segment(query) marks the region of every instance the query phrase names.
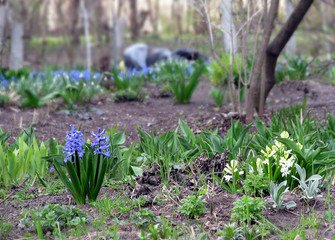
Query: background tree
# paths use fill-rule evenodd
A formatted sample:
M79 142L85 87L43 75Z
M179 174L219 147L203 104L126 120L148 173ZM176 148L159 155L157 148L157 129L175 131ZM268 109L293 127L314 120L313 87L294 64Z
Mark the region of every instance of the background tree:
M293 55L297 53L296 38L293 34L290 40L285 48L285 53L288 55ZM292 1L293 0L285 0L285 6L284 10L285 20L286 22L292 13L294 9L294 7Z
M139 34L139 28L138 17L137 0L129 0L130 14L130 28L131 36L132 40L136 40L138 38Z
M276 82L275 71L278 58L284 48L310 8L314 1L312 0L300 0L300 1L288 19L282 27L279 32L268 46L264 41L260 50L263 54L265 51L265 63L264 67L265 81L263 85L259 84L260 80L260 73L263 68L263 64L260 63L256 65L251 78L252 79L247 101L246 111L247 115L246 116L247 122L249 122L253 119L254 109L261 115L263 114L264 110L264 106L268 95ZM278 5L278 0L271 0L271 7L274 12L274 6ZM272 18L270 9L268 17ZM266 38L271 37L266 34L265 35Z
M3 65L3 58L2 60L3 53L5 46L5 32L7 20L7 14L8 10L7 1L5 0L0 0L0 64Z
M27 11L26 6L24 1L11 1L9 6L8 17L10 25L11 31L11 37L9 67L13 69L18 69L23 67L24 63L24 23L27 18Z

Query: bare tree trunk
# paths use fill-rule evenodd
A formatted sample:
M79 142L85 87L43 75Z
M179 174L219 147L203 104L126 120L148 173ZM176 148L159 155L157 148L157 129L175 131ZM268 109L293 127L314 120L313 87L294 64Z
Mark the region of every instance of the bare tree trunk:
M158 36L158 26L160 4L159 6L159 0L154 0L154 4L153 5L152 0L147 0L147 4L149 9L149 17L151 24L153 32L153 36Z
M272 0L269 12L267 15L267 8L266 4L264 9L265 13L265 18L266 22L264 30L264 34L263 39L259 48L258 54L256 60L256 62L253 68L251 76L251 85L248 94L247 98L246 113L246 121L250 123L253 118L254 112L255 107L258 112L260 94L261 78L261 74L262 70L267 47L270 40L271 34L274 27L274 22L276 18L278 12L279 4L279 0Z
M5 37L6 31L5 33L6 28L7 18L7 14L8 8L6 0L1 1L1 0L0 1L0 65L4 65L3 60L7 57L3 56L3 55L5 48Z
M80 44L80 33L77 26L79 21L79 12L80 0L71 0L70 12L71 20L70 33L71 31L71 46L68 50L68 54L70 63L72 66L74 63L74 57L76 49Z
M155 11L154 18L152 20L153 28L153 32L155 36L158 36L158 32L159 20L160 6L160 2L159 0L155 0L154 13Z
M262 99L264 103L268 95L271 90L276 82L275 74L275 70L278 58L283 49L292 36L299 25L310 8L314 1L315 0L300 0L300 1L280 31L267 48L266 52L265 65L265 78L266 76L265 91L264 98Z
M171 7L172 13L173 14L171 14L175 21L175 25L177 29L176 33L178 37L179 36L183 33L182 20L182 6L180 2L180 0L173 0Z
M22 22L14 21L14 19L11 23L11 47L10 56L9 67L12 69L18 69L23 67L24 51L24 45L23 38L24 30L24 26Z
M221 0L220 4L221 16L221 29L224 31L223 36L223 44L227 53L230 54L229 77L228 82L228 86L230 98L233 104L233 109L235 112L238 111L238 98L236 89L234 83L233 69L235 54L237 51L236 35L236 31L233 18L232 0Z
M4 42L5 32L6 23L7 15L7 1L5 0L0 0L0 50L2 47Z
M124 34L125 24L122 18L116 15L115 6L112 2L112 10L111 8L112 16L112 29L111 33L112 45L112 64L113 66L117 65L120 60L121 56L121 51L123 44Z
M296 54L297 51L296 40L295 36L293 35L287 44L286 48L285 49L285 53L289 55L293 55ZM292 13L294 9L293 5L291 0L285 0L285 21L287 21L289 17Z
M138 16L137 9L137 0L129 0L130 8L130 24L131 36L132 40L136 40L138 38L139 34L139 26L138 19L137 14Z
M89 16L88 10L86 6L85 0L81 0L80 5L83 16L84 30L85 37L86 53L86 65L87 69L90 69L92 64L91 44L90 37L90 33L89 29L90 25Z
M224 32L223 38L223 42L226 52L229 53L235 54L237 50L236 31L233 19L232 2L232 0L221 0L220 6L221 10L221 22L222 28Z

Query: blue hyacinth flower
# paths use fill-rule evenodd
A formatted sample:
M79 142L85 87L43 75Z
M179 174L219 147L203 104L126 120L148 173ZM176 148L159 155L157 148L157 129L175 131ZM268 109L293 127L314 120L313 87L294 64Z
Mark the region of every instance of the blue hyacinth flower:
M64 163L65 161L65 163L77 153L78 157L81 158L82 158L85 152L84 148L85 142L85 140L83 136L83 133L75 128L73 125L70 125L71 129L68 133L67 131L66 139L66 143L63 148L63 152L65 155Z
M94 151L94 154L97 155L102 155L108 157L110 157L110 148L109 137L103 135L107 132L106 131L105 129L102 130L99 128L97 133L93 133L92 131L92 136L94 139L92 143L91 142L91 147Z

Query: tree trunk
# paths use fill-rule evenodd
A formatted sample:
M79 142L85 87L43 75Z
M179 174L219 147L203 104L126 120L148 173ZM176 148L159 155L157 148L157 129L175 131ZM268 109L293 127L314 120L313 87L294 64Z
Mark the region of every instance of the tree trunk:
M160 1L159 0L155 0L155 3L153 11L155 12L154 14L154 18L152 20L153 28L153 32L154 36L158 36L158 32L159 20L160 4Z
M222 28L224 32L223 38L223 42L226 52L229 53L235 54L237 50L236 33L235 25L234 24L233 17L232 0L221 0L220 6L221 10L221 22Z
M95 30L95 41L98 45L99 44L103 41L102 40L101 36L105 36L108 31L106 31L108 27L107 26L106 18L104 14L104 10L102 5L102 1L95 1L94 4L94 11L91 10L90 13L93 14L92 18L93 22L91 25L93 30Z
M296 40L295 36L293 35L287 44L287 45L285 49L285 53L288 55L292 55L296 54L297 51ZM289 17L292 13L294 9L293 5L291 0L285 0L285 21L287 21Z
M149 17L151 24L153 32L153 36L157 37L158 35L158 29L159 11L160 9L159 0L154 0L154 4L153 5L152 0L147 0L147 4L149 9Z
M132 40L136 40L138 38L139 34L139 26L138 19L137 14L138 16L137 9L137 0L129 0L130 8L130 24L131 36Z
M183 33L182 20L182 6L180 2L180 0L173 0L171 7L172 7L172 14L171 14L175 21L176 30L177 38Z
M83 16L84 30L85 39L86 51L86 68L89 69L91 68L92 62L91 46L90 37L90 32L89 28L90 26L89 15L88 10L86 6L85 0L81 0L80 5Z
M275 70L278 58L283 49L290 39L299 25L310 8L314 1L315 0L300 0L300 1L280 31L267 48L266 52L265 65L265 77L266 79L264 96L263 101L266 102L266 98L276 82L275 74Z
M5 37L5 31L7 15L7 3L6 1L2 1L0 0L0 50L1 50L4 43Z
M74 65L74 60L75 52L78 47L80 44L80 33L77 26L78 24L79 16L79 12L80 0L71 0L70 12L71 20L70 30L71 34L71 46L68 50L68 54L70 63L72 65Z
M23 67L24 53L24 45L23 38L24 30L24 26L22 22L14 21L14 19L11 23L11 45L10 56L9 67L12 69L18 69Z
M114 4L112 2L112 10L111 8L112 16L112 29L111 33L112 47L112 65L115 66L119 63L121 56L121 51L123 44L124 34L125 24L122 18L117 15Z
M260 96L261 92L261 75L265 56L267 47L270 40L271 34L274 27L274 22L277 16L279 5L279 0L272 0L270 8L269 13L267 13L267 4L265 4L264 9L264 18L265 20L264 35L263 39L259 47L257 56L255 64L252 71L251 78L250 82L251 82L250 88L248 92L246 110L246 121L250 123L253 118L254 112L255 107L258 113Z

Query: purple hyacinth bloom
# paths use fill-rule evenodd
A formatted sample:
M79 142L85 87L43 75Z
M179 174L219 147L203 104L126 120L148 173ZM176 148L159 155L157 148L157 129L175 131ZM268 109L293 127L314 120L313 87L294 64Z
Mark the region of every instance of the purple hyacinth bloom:
M65 162L67 162L71 157L75 155L76 152L80 159L81 158L83 157L85 150L84 151L85 140L82 132L77 130L73 125L70 125L71 129L68 133L67 131L66 139L66 143L63 148L63 152L65 155L64 163Z
M109 137L107 136L103 136L106 132L106 130L104 128L101 132L101 129L99 128L97 133L96 134L92 132L92 137L94 137L94 139L92 143L91 144L92 149L94 149L94 154L96 155L98 154L103 155L107 157L110 157L110 150Z

